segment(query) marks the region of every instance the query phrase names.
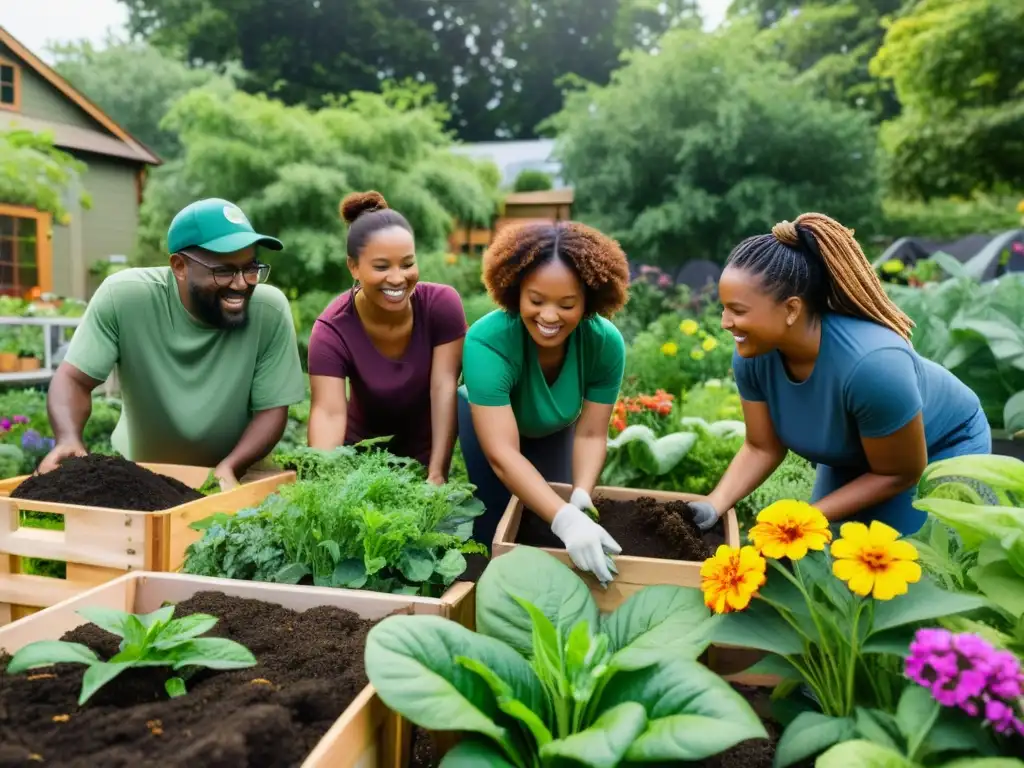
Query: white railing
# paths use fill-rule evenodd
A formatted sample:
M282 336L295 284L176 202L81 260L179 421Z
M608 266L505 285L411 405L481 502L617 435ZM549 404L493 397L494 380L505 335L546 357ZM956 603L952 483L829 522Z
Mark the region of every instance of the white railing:
M64 339L65 329L77 327L82 319L78 317L44 317L0 316L0 326L41 326L43 334L43 347L44 355L41 368L30 371L0 372L0 386L7 384L21 384L42 383L48 381L52 376L63 355L67 343Z

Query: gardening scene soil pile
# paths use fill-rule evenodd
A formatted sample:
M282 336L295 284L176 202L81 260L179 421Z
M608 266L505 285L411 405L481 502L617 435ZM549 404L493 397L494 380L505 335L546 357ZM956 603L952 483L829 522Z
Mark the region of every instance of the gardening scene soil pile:
M151 471L121 457L92 454L83 457L71 457L62 461L58 468L48 473L29 477L9 495L13 498L138 511L156 511L168 509L204 497L198 491L175 479Z
M601 497L593 499L599 514L599 522L621 547L623 555L673 560L702 561L713 555L719 545L725 543L724 528L721 520L709 531L702 533L696 525L689 504L681 501L662 503L652 497L642 496L634 500L612 500ZM552 533L548 524L530 510L524 510L515 540L519 544L538 547L564 549L564 544Z
M195 613L208 613L221 619L207 635L225 637L243 644L258 658L257 667L231 671L201 670L187 680L188 694L169 700L163 682L177 673L165 668L130 669L99 690L82 709L76 705L84 671L82 665L62 664L38 670L39 674L0 675L0 767L58 765L70 768L137 768L142 765L161 765L167 768L283 768L300 765L332 725L367 684L363 661L366 636L375 621L362 619L352 612L332 607L318 607L300 613L259 600L230 597L218 592L202 592L176 605L175 619ZM119 638L89 623L65 634L61 639L86 645L106 659L117 653ZM0 669L5 669L10 656L0 652Z

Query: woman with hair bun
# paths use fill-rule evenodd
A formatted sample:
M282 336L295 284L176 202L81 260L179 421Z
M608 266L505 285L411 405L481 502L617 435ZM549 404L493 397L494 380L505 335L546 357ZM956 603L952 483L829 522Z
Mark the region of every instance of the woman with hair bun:
M347 263L356 285L335 299L316 320L309 343L308 364L312 396L308 438L311 448L329 449L375 437L393 436L387 448L394 454L416 459L427 467L429 481L440 485L447 480L456 432L456 404L466 320L460 297L451 286L420 282L412 228L404 217L390 207L377 191L350 194L341 202L340 213L348 225ZM351 386L350 398L346 397L346 378Z
M698 524L708 529L721 513L754 490L777 468L789 450L818 465L812 501L830 521L882 522L903 536L915 533L927 515L912 506L914 489L927 463L954 456L991 453L991 432L977 395L945 368L918 355L910 343L913 322L891 301L850 230L822 213L807 213L776 225L770 233L745 239L733 251L720 278L719 295L723 307L722 326L736 337L733 366L747 426L745 443L712 493L698 505Z
M483 281L498 308L475 323L466 336L464 386L459 393L459 437L469 476L487 510L474 524L474 539L489 545L512 493L551 526L578 568L592 572L604 585L611 581L614 568L608 555L622 551L608 533L586 513L594 507L590 497L604 465L609 424L624 373L625 343L617 328L608 320L627 300L629 275L627 258L617 243L596 230L573 221L510 226L499 233L483 258ZM574 489L567 504L549 487L548 482L571 483Z

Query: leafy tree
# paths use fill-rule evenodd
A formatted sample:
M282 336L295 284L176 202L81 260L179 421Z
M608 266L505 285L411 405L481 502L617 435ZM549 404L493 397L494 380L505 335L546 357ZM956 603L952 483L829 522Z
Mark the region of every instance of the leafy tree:
M163 49L184 51L187 60L217 64L238 60L249 74L243 86L249 91L270 93L288 103L320 107L324 96L353 91L378 91L383 80L413 78L436 85L440 98L453 107L450 124L464 140L532 136L538 123L561 107L560 77L571 74L603 84L625 48L654 46L662 31L683 24L700 25L695 0L351 0L327 2L300 0L119 0L128 7L130 29Z
M66 195L71 192L78 194L82 207L91 208L91 197L80 187L80 179L86 170L86 165L54 146L52 134L37 134L23 130L0 132L0 201L14 205L24 205L53 214L57 221L66 221L68 215L64 203Z
M869 72L869 63L880 47L885 33L883 22L887 16L896 12L904 5L904 0L734 0L729 13L736 18L751 17L764 29L760 41L799 72L798 81L824 96L870 111L876 118L883 119L899 114L899 105L889 83L873 78Z
M1024 49L1019 41L1024 30L1024 5L1018 0L919 0L888 29L884 44L871 64L873 74L891 80L904 109L903 116L884 127L883 140L891 155L890 184L895 191L907 196L924 198L957 195L1024 185Z
M562 131L555 150L563 163L563 175L575 186L578 211L594 224L619 238L630 255L647 263L675 265L690 258L723 259L744 236L767 231L776 221L810 210L825 212L860 230L873 223L879 213L875 135L864 113L815 97L793 80L791 69L755 48L753 24L739 23L711 35L678 29L663 38L659 55L633 54L607 87L592 86L571 95L564 110L551 123Z
M130 133L165 160L175 158L180 153L180 145L174 133L160 127L160 122L175 101L190 90L209 83L219 76L209 68L194 68L142 42L127 43L108 37L104 47L97 49L88 41L52 46L50 52L54 57L56 70Z
M151 176L141 214L140 244L143 258L164 261L166 229L175 212L195 199L214 196L238 202L259 229L281 237L287 250L264 255L274 267L274 284L300 291L340 287L346 284L344 229L338 210L340 199L350 191L376 189L411 221L420 251L442 248L454 219L487 227L497 207L497 169L450 152L451 140L441 127L447 114L430 100L430 88L387 85L383 94L354 92L315 112L304 106L290 107L264 96L226 90L222 86L194 89L175 103L162 126L178 134L183 148L181 157L157 169Z

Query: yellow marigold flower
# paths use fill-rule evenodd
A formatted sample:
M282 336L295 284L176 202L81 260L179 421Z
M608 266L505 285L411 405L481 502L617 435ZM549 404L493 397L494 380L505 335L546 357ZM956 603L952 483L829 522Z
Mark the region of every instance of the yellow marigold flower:
M677 354L678 350L678 346L673 342L666 342L661 346L661 350L662 354L666 356L673 357Z
M704 352L700 349L694 348L690 353L690 357L694 360L698 361L703 360L705 356Z
M908 591L908 583L915 583L921 579L921 567L916 561L919 557L917 551L909 542L898 540L900 534L889 526L876 520L871 522L870 527L858 522L843 523L840 530L841 537L831 545L831 552L834 559L833 572L836 577L846 582L851 591L861 596L871 595L877 600L889 600Z
M743 610L748 606L752 598L766 581L766 561L752 546L745 546L737 549L724 544L719 546L714 556L705 560L701 567L702 589L706 606L719 614Z
M1017 211L1023 215L1024 215L1024 199L1023 199L1018 203L1017 207Z
M890 259L883 263L881 267L883 272L887 274L896 274L902 271L905 265L898 259Z
M456 254L447 254L445 258L446 264L451 265L455 265L457 262L457 258Z
M702 347L705 352L710 352L714 350L718 345L718 340L711 336L707 336L702 343Z
M823 550L832 537L827 520L819 510L805 502L793 500L780 500L767 507L757 515L757 524L751 529L749 534L754 546L762 555L775 559L788 558L795 561L801 559L811 550Z
M684 334L688 336L693 336L699 331L699 324L694 320L689 318L682 321L679 326L679 330Z

